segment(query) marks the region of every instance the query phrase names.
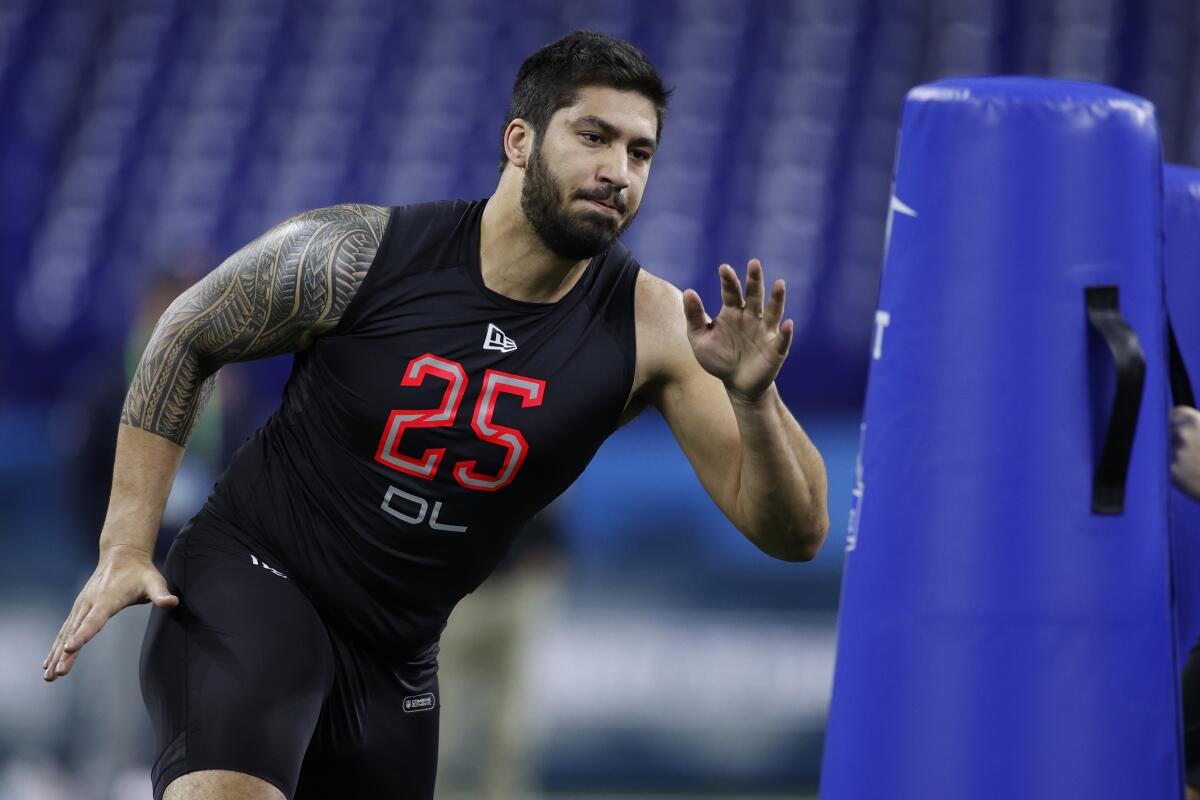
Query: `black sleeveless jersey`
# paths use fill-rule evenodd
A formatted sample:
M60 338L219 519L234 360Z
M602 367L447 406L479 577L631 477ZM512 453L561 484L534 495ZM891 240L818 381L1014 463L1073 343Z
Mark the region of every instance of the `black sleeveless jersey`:
M639 266L620 242L594 258L567 296L550 305L515 301L487 289L481 277L479 243L483 202L446 201L394 208L375 259L336 329L296 356L280 408L237 453L201 513L224 526L307 593L330 624L400 655L434 643L455 603L477 586L503 557L521 525L572 483L617 425L632 385L635 353L634 292Z

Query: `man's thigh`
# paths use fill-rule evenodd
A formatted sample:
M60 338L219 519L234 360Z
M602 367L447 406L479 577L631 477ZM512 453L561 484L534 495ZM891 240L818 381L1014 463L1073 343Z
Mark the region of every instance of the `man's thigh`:
M333 680L332 652L322 620L303 594L283 574L263 568L262 558L247 551L233 539L199 526L180 533L165 563L164 575L181 602L175 609L152 608L141 655L142 692L155 732L157 755L152 770L156 800L161 800L168 785L189 774L215 770L251 776L274 787L287 798L293 795L304 755ZM209 779L195 778L180 785L200 789Z
M435 663L391 665L382 655L351 647L334 637L336 679L305 758L294 800L323 800L336 797L340 800L428 800L432 799L437 765L440 700Z

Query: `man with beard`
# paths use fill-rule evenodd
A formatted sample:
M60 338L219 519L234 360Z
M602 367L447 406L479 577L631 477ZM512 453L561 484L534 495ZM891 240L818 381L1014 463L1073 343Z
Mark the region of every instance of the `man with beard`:
M723 309L711 320L694 291L680 292L642 269L617 239L637 214L670 94L640 50L609 36L578 32L541 49L520 66L503 135L501 177L491 198L390 208L346 205L312 211L282 223L234 255L175 301L160 320L129 390L121 420L112 494L100 541L100 560L43 663L47 681L68 674L82 647L118 609L137 602L155 603L142 651L141 683L160 749L152 770L155 798L429 798L435 773L438 706L436 659L438 636L455 602L478 586L504 553L521 525L573 482L605 438L650 403L663 413L707 491L739 530L770 556L791 561L811 560L827 534L826 480L821 457L782 403L773 383L793 336L780 280L768 289L759 262L749 261L744 292L732 267L720 265ZM281 407L237 453L205 506L180 532L159 574L149 556L162 505L188 435L221 364L291 351L297 354Z

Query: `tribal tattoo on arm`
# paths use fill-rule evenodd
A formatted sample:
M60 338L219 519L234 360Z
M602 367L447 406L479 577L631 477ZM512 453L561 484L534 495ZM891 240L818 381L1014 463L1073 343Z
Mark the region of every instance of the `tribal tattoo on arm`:
M314 210L286 220L228 258L212 272L178 297L162 315L140 360L124 404L121 421L185 446L204 406L214 389L217 369L225 363L256 359L302 350L336 326L362 282L380 244L388 218L387 207L347 204Z

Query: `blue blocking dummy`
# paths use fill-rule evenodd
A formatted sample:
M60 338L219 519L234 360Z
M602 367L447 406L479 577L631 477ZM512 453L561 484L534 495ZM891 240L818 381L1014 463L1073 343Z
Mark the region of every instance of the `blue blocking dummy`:
M820 794L822 800L1025 800L1175 798L1183 794L1167 522L1168 452L1165 335L1160 247L1162 162L1154 107L1141 98L1094 84L1021 78L947 80L911 90L903 112L841 603L836 667Z
M1164 168L1164 244L1163 262L1167 310L1173 326L1180 356L1187 372L1194 376L1200 368L1200 170L1170 165ZM1171 508L1177 623L1179 639L1178 657L1182 661L1200 638L1200 504L1175 489L1171 489ZM1177 396L1171 399L1176 404L1188 402Z

